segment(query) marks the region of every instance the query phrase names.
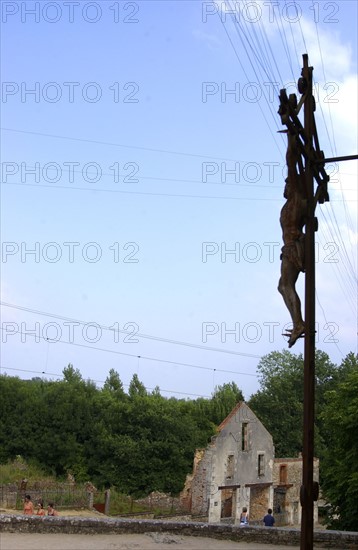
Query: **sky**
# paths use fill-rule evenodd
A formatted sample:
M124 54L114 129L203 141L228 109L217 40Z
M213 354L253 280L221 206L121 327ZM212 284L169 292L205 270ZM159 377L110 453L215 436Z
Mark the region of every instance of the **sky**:
M326 158L357 154L357 3L353 1L329 2L129 1L80 1L30 2L2 1L1 180L1 372L26 379L37 376L56 381L69 363L101 387L111 368L117 371L126 389L135 373L150 391L158 386L163 396L185 399L212 395L216 387L234 380L247 399L260 388L257 366L262 356L288 348L284 334L291 320L277 288L280 271L281 230L279 220L283 199L286 141L278 112L280 88L299 95L296 84L302 69L302 54L307 53L313 70L318 136ZM349 352L357 353L357 161L328 163L330 202L317 206L316 261L316 345L338 365ZM296 287L304 303L304 277L301 273ZM303 338L290 351L303 354Z

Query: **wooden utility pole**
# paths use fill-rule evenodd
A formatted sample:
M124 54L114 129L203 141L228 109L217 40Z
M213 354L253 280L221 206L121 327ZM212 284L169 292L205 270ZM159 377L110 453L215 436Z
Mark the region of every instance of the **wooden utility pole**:
M314 449L315 387L315 233L318 229L318 223L315 214L315 209L318 202L322 204L329 200L327 185L329 178L325 171L324 166L326 162L358 159L357 155L346 156L324 159L324 153L320 149L314 115L315 109L315 101L312 91L313 67L308 66L308 55L304 53L301 77L298 81L298 90L302 97L298 103L296 94L291 94L288 99L285 89L280 91L280 105L279 112L282 123L287 126L287 132L294 137L297 150L297 161L295 167L297 173L289 183L291 187L303 180L305 189L304 197L306 204L304 223L305 228L304 239L305 301L305 309L304 332L296 332L299 336L304 336L304 382L303 441L303 458L302 483L300 497L302 508L301 531L301 550L313 550L314 503L318 498L319 489L318 482L313 481ZM287 216L287 208L297 208L297 203L292 202L292 207L286 202L285 219L287 223L300 219L297 215ZM290 338L289 345L292 346L296 341L294 329L287 334ZM304 106L304 127L297 115ZM295 245L289 242L288 246ZM315 181L317 185L315 190Z
M311 153L313 146L314 114L314 99L312 93L312 67L308 67L308 55L303 58L304 65L302 70L303 86L307 86L304 104L304 129L307 139L306 146L307 156L305 160L305 175L307 199L307 216L305 228L305 319L304 365L304 408L303 431L303 464L301 493L300 497L302 508L301 533L301 550L313 550L314 500L317 500L318 494L314 495L313 469L314 459L314 414L315 392L315 231L317 227L315 215L314 187L311 162L314 160Z
M318 137L314 118L315 102L312 91L313 67L308 67L308 55L304 53L301 77L298 81L298 89L302 97L298 103L295 93L288 98L285 90L280 91L280 108L281 122L287 126L287 132L293 137L296 149L295 165L290 167L292 181L288 182L290 186L296 186L298 181L303 182L305 207L304 212L304 267L300 269L305 271L305 312L304 329L295 333L295 325L291 333L289 343L290 347L295 343L297 334L304 336L304 401L303 424L303 461L302 482L300 498L302 508L301 531L301 550L313 550L314 501L318 499L318 484L313 481L314 447L314 417L315 395L315 232L318 228L317 220L315 216L315 209L317 202L323 203L329 199L327 188L329 178L324 169L324 153L320 151ZM293 201L291 206L286 202L286 210L292 207L293 217L286 218L291 222L300 219L294 212L297 203ZM300 121L298 115L303 105L304 109L304 127ZM315 192L314 179L318 184ZM287 246L295 246L295 243L288 243Z

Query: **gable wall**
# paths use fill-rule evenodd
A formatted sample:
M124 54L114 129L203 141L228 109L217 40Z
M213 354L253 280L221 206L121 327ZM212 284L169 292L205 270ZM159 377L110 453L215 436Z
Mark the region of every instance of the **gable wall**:
M220 486L230 483L244 485L248 483L257 483L272 482L272 473L274 453L273 441L271 436L258 419L246 404L242 403L240 407L222 428L216 439L215 450L215 483ZM226 479L228 456L234 454L234 476L231 481ZM242 451L242 427L243 423L247 423L248 428L248 446L247 450ZM265 464L264 475L258 476L258 455L263 452L265 456Z

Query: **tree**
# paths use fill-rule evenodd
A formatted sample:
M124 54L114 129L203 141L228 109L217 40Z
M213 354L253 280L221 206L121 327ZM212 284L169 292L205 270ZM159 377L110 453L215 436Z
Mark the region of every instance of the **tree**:
M248 404L263 423L272 436L275 446L275 455L281 457L289 457L296 456L302 449L303 379L303 367L302 360L286 350L281 353L273 352L263 357L257 368L260 374L260 390L251 397Z
M221 386L216 387L210 403L210 420L216 424L220 424L232 410L239 401L244 401L243 394L234 381L230 383L225 383Z
M279 457L294 457L302 450L303 416L303 358L301 354L297 356L285 350L281 352L273 352L263 357L257 367L260 374L260 390L251 397L248 404L263 423L272 436L275 444L275 454ZM325 402L325 392L334 385L337 375L337 368L330 360L327 354L317 349L316 354L316 418L321 410ZM320 455L325 444L324 440L325 430L321 420L317 418L315 425L315 455Z
M62 381L50 382L45 385L41 413L38 418L36 426L41 436L41 443L35 451L35 458L57 475L63 475L70 469L79 481L87 477L86 452L85 454L86 445L92 440L93 412L93 401L97 391L96 387L91 383L86 383L76 374L73 378L71 372L71 376Z
M349 354L343 362L340 368L341 379L335 388L326 392L326 404L321 415L323 421L327 429L327 446L322 458L322 466L324 470L323 489L324 496L330 504L329 521L330 527L345 530L358 531L358 393L358 355Z
M32 459L41 438L37 428L39 416L42 414L42 381L22 380L16 377L5 376L0 376L0 462L5 462L10 459L14 459L16 455L21 455L27 460Z
M125 396L123 385L120 379L118 372L113 369L110 369L109 374L107 377L103 387L104 390L109 392L114 396L117 398L124 398Z
M79 369L75 369L71 363L69 363L68 366L63 369L63 372L64 380L70 383L82 382L82 377L80 372Z
M133 376L129 386L129 395L132 399L136 397L141 396L142 397L147 395L147 393L146 389L144 385L139 379L137 374L133 374Z

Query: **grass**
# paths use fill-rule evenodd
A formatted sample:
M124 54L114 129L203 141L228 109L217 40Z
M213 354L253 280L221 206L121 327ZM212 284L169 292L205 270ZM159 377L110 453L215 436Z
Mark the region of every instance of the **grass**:
M110 499L110 515L133 514L143 512L152 512L148 508L135 502L132 498L119 492L115 488L111 488Z
M16 483L18 486L24 478L31 483L36 482L40 480L44 482L53 482L54 478L45 474L41 468L37 465L32 463L27 463L19 454L14 461L4 464L0 464L0 484L4 485Z

